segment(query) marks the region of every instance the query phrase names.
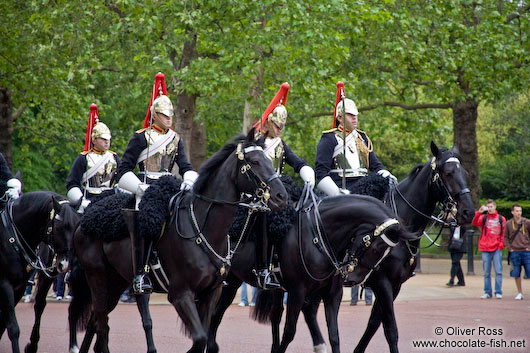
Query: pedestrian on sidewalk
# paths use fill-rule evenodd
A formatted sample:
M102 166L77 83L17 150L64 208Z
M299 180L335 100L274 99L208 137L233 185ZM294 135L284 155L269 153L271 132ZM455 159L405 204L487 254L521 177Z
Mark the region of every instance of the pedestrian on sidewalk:
M251 292L252 298L251 296L251 300L249 303L247 292L247 283L243 282L241 285L241 300L238 306L255 306L256 297L257 293L257 288L249 285L251 288Z
M521 278L522 267L524 266L526 273L530 273L530 237L529 233L530 227L530 220L526 218L522 217L522 207L518 204L514 204L511 209L512 217L506 224L504 235L508 249L508 264L511 264L510 277L515 279L517 290L516 300L522 300L523 296Z
M359 298L359 285L354 285L351 289L351 300L350 305L354 306L357 305ZM369 287L364 287L363 291L365 299L365 304L368 305L372 305L373 299L373 292L371 288Z
M491 268L492 262L495 272L495 297L502 300L502 251L504 247L504 230L506 223L506 219L496 211L496 204L492 199L488 199L486 205L482 205L476 212L472 222L474 226L481 228L481 233L478 245L478 250L482 252L482 256L484 277L484 294L479 298L487 299L492 297L491 274Z
M456 286L461 286L465 286L464 276L460 262L463 256L466 251L466 242L465 236L466 228L458 226L456 227L452 227L452 236L449 237L448 248L451 258L450 280L446 285L450 287L455 286L455 281L454 283L455 276L458 280Z

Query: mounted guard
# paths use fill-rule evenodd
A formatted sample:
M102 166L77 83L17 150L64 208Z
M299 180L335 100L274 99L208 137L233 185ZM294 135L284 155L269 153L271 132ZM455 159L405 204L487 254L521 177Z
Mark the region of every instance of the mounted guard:
M278 176L281 176L285 162L291 166L295 172L299 174L303 181L310 184L312 189L315 184L315 174L313 169L302 159L296 155L280 136L286 123L287 115L286 104L290 85L286 82L281 85L279 90L266 109L261 118L254 126L258 135L266 135L265 146L264 152L267 158L271 160L272 165ZM276 281L275 276L271 276L271 265L268 261L269 247L269 242L267 238L266 215L259 213L256 223L257 236L256 243L256 261L258 281L263 288L276 288L281 285Z
M91 104L90 109L89 117L86 130L85 145L82 153L77 157L72 166L66 183L67 193L67 197L72 204L80 204L78 212L82 214L93 198L107 190L111 190L120 164L120 160L116 153L109 150L111 143L111 133L107 125L100 121L97 104Z
M11 172L7 163L2 153L0 153L0 209L1 211L4 207L5 202L9 199L16 199L20 197L21 191L22 186L20 181L12 176Z
M173 117L173 104L167 96L167 92L164 74L158 73L155 77L151 98L144 122L144 128L137 131L131 139L124 153L118 173L119 187L134 194L136 199L136 205L135 210L124 210L123 213L128 226L131 238L133 251L133 267L135 275L132 287L134 294L151 293L152 287L149 278L146 274L146 252L150 244L146 244L142 236L138 234L137 216L139 203L150 183L154 182L164 175L174 175L179 174L184 178L180 190L190 190L198 176L194 170L186 155L183 142L177 132L172 129ZM137 165L139 170L138 177L133 171Z
M396 178L387 170L383 166L375 154L371 140L364 131L357 129L358 123L358 110L354 101L344 96L344 83L339 81L337 87L335 110L332 129L324 131L318 144L315 163L316 176L318 183L317 188L329 196L333 196L345 193L355 192L360 180L368 176L373 171L390 182L397 182Z

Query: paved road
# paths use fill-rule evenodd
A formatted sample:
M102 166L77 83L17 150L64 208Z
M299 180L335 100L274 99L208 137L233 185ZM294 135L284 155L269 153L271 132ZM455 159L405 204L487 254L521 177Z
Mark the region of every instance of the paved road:
M399 344L400 352L525 352L530 351L530 332L528 323L530 316L530 294L522 301L514 301L515 286L511 278L504 276L504 299L478 300L482 292L482 275L466 276L466 287L446 288L448 267L447 260L433 260L422 263L424 272L411 279L404 285L395 305L400 338ZM270 352L270 327L258 324L248 318L249 308L233 305L228 309L218 335L221 352L235 353ZM136 305L122 304L110 315L110 348L113 353L146 352L146 345ZM190 340L181 333L179 321L175 312L162 295L155 295L152 301L151 309L153 318L155 340L159 353L174 352L186 352L191 345ZM50 301L43 317L39 352L44 353L68 352L67 304ZM346 289L339 316L342 352L352 352L366 325L371 307L360 304L354 307L348 305L350 291ZM413 340L440 340L446 345L491 343L506 344L516 340L525 347L515 348L414 348ZM33 321L33 305L21 303L17 307L17 315L21 330L21 347L27 343ZM299 353L312 351L311 339L307 328L301 318L295 339L289 347L288 352ZM367 352L389 352L381 328L370 344ZM6 333L0 341L0 353L10 352L10 344ZM319 315L320 326L325 330L325 320L322 310ZM530 280L524 280L523 287L530 292ZM434 334L437 326L444 331L441 335Z

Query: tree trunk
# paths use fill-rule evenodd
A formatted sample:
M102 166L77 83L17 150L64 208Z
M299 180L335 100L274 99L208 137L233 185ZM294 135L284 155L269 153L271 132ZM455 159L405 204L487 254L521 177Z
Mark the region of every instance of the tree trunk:
M0 151L4 156L9 166L10 170L13 170L12 143L12 138L14 129L13 127L12 104L9 92L7 88L0 87Z
M476 124L478 116L478 107L479 103L473 100L467 100L465 101L456 101L453 107L453 117L454 145L460 150L460 157L463 167L469 172L468 184L474 204L478 207L481 191L479 175L478 155L476 131Z
M253 77L254 84L250 86L245 103L243 121L243 133L246 134L250 129L254 123L260 119L263 112L259 112L257 117L251 113L254 111L258 111L259 108L266 109L266 106L261 108L259 104L263 90L263 85L264 69L260 67L256 76Z
M186 153L195 170L198 170L206 158L206 131L204 125L193 120L196 112L196 103L197 95L190 95L185 90L177 95L175 110L175 118L174 125L175 129L179 134L185 146ZM189 29L190 39L184 43L179 65L176 68L177 71L190 65L191 61L197 57L196 42L197 44L197 35ZM175 56L174 50L169 56L174 66L176 65L174 60Z

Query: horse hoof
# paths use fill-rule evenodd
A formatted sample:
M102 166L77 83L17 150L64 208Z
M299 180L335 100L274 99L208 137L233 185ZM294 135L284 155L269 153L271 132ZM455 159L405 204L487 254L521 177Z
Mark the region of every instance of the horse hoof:
M315 353L327 353L327 348L325 343L323 343L313 347L315 348L313 349Z
M79 353L80 351L78 347L76 346L74 346L70 348L69 353Z
M37 351L37 349L30 344L29 343L25 346L24 351L24 353L36 353Z

